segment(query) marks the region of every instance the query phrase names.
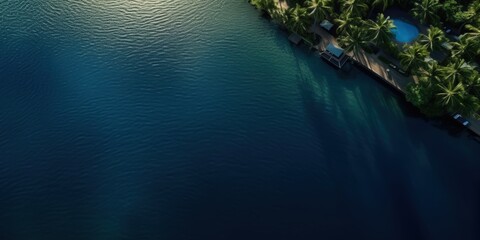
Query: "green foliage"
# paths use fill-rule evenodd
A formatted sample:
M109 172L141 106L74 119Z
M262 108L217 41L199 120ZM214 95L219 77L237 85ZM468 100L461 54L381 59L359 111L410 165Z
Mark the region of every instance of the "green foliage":
M291 31L296 32L305 38L310 25L327 18L333 18L337 26L338 42L346 51L356 54L375 45L381 47L383 51L398 59L407 72L415 74L416 83L412 82L407 88L406 99L415 105L424 113L430 116L436 116L449 112L459 112L466 116L473 116L480 117L480 74L467 63L480 54L480 0L343 0L287 0L289 6L286 10L278 6L278 0L251 0L251 3L271 16L273 20L283 25ZM399 49L398 44L392 40L393 36L390 30L394 27L392 21L381 13L373 20L365 18L369 11L369 17L375 8L384 10L394 2L406 8L412 15L423 23L432 24L426 34L421 34L417 41L410 45L404 45L403 49ZM436 26L442 16L442 21L453 22L466 31L457 42L452 42L453 47L450 58L446 60L447 65L442 65L434 61L426 61L430 51L440 50L441 44L447 40L443 31ZM392 63L380 54L379 59L388 64Z
M342 12L344 13L348 13L353 17L364 17L368 11L369 7L366 2L365 0L343 0L341 6Z
M432 86L429 82L422 82L418 83L412 83L408 85L406 92L406 99L414 105L419 108L421 112L429 116L439 116L445 114L445 109L436 101L434 92Z
M294 6L298 4L300 5L304 5L306 1L307 0L286 0L286 2L287 2L289 6Z
M418 74L419 79L422 81L433 83L437 83L443 80L444 78L444 67L440 65L435 61L431 61L424 67L419 69Z
M404 47L404 51L399 54L400 60L400 62L407 72L416 73L416 71L425 66L426 65L425 58L429 56L429 53L427 49L424 45L422 45L417 42L415 42L415 43L411 45L407 45Z
M464 87L462 83L453 81L445 81L437 83L438 92L436 94L439 99L440 104L444 106L449 112L453 112L461 109L466 92Z
M288 17L285 10L281 8L278 8L270 12L270 14L273 20L278 23L285 26L286 25L288 21Z
M478 114L480 110L480 99L474 95L468 94L464 97L462 104L462 107L459 109L460 113L466 116L472 116L477 118L479 117Z
M408 85L407 90L406 97L407 101L411 102L412 103L416 106L424 106L431 101L432 96L431 95L428 87L425 87L423 83L421 84L420 84L413 83Z
M251 0L251 4L252 4L257 8L261 10L268 11L273 9L276 8L276 2L273 0Z
M478 71L473 71L469 79L468 78L469 91L474 95L480 98L480 75Z
M380 8L384 11L390 6L393 4L394 0L368 0L371 5L370 9L370 13L367 15L370 17L372 13L376 8Z
M353 52L353 54L358 54L365 45L366 47L367 41L367 37L365 33L360 26L353 26L348 30L350 31L345 31L338 39L340 45L344 48L346 52Z
M324 19L331 15L332 11L333 11L332 2L329 0L309 0L305 3L306 5L310 15L314 17L315 21Z
M301 7L298 3L295 7L290 7L285 13L287 17L286 25L288 29L294 32L298 33L302 35L306 33L309 22L308 16L306 8Z
M390 6L394 3L394 0L372 0L374 1L370 4L373 6L372 9L376 7L379 7L384 11Z
M454 23L457 22L456 14L462 11L462 6L459 4L458 4L456 0L445 0L443 4L441 9L443 14L442 14L446 21L450 23Z
M466 25L466 28L470 31L460 37L463 39L465 39L466 43L470 48L469 50L473 52L474 54L479 55L480 55L480 27L476 27L472 25Z
M420 43L427 47L428 50L431 51L436 50L440 48L442 41L443 43L446 39L444 32L439 28L433 26L428 29L428 30L426 35L422 34L420 35L419 40Z
M465 25L468 24L480 25L480 16L479 18L478 14L480 11L480 0L475 0L470 3L466 11L461 11L456 13L454 17L456 22L462 24L460 28L461 31Z
M473 68L469 65L466 63L464 59L458 59L454 61L453 61L443 68L443 77L448 81L456 83L464 82L466 79L470 78L473 73Z
M351 13L347 12L343 12L339 17L340 18L335 19L335 21L337 24L337 33L340 34L351 31L351 28L358 24L359 22L363 21L361 18L357 17L352 17Z
M368 20L366 24L367 24L367 37L378 46L385 45L387 45L392 39L394 35L393 34L391 30L391 29L395 27L392 20L388 17L385 17L382 12L376 16L377 17L376 21Z
M391 56L395 58L395 59L399 59L400 58L400 54L401 52L396 43L392 41L389 42L383 45L383 50Z
M414 3L414 7L412 10L412 15L416 18L421 22L424 23L437 24L439 20L438 11L441 6L438 0L421 0L419 1Z
M476 115L480 109L480 102L477 91L480 91L480 79L478 79L478 73L472 68L465 64L465 60L461 59L450 63L446 66L442 66L434 62L424 66L417 73L419 84L412 83L407 89L406 99L421 109L421 111L429 115L433 115L442 114L446 112L459 112L466 116L472 116Z
M461 37L459 41L451 43L453 47L452 51L451 51L453 60L454 59L458 59L463 58L469 60L473 59L475 53L473 50L473 44L470 40L469 42L467 37Z

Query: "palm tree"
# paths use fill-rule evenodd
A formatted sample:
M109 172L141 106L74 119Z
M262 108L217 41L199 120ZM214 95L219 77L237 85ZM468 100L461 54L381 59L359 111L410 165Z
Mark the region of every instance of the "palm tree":
M472 68L465 76L465 78L463 81L464 85L466 86L466 90L470 93L474 94L476 96L480 97L480 76L478 72Z
M365 46L367 42L366 37L364 31L358 27L357 26L353 26L350 30L341 35L338 39L339 42L346 52L351 52L355 55L357 55L361 52L361 48Z
M440 28L432 26L428 30L426 35L421 34L419 41L422 44L427 47L428 50L433 51L433 50L438 48L445 39L445 35L443 31Z
M480 97L480 75L478 72L474 71L472 71L472 74L467 82L468 82L468 91L475 95Z
M292 31L297 33L302 34L306 32L308 23L308 17L306 9L302 7L298 4L296 4L296 6L287 10L286 13L288 17L287 24L287 28L288 28Z
M463 100L466 93L463 85L461 82L457 83L455 83L452 81L445 81L447 82L442 82L437 84L437 86L439 91L436 95L440 98L440 103L444 106L450 111L454 111L461 107L463 104Z
M351 13L347 12L342 12L338 19L334 19L337 24L337 33L340 34L341 34L346 31L348 32L353 26L358 25L358 23L363 21L361 18L357 17L352 17Z
M407 72L414 72L421 68L425 66L425 59L429 54L427 49L425 46L418 44L420 43L415 42L415 43L406 47L405 47L404 51L400 53L400 63L401 63L403 67L405 67Z
M369 8L367 4L366 5L365 0L344 0L342 4L342 11L345 12L349 13L354 17L363 17L367 12Z
M461 108L459 109L460 113L466 116L472 116L478 119L480 119L479 115L480 105L480 101L476 96L467 93L463 99Z
M465 60L461 58L455 61L454 61L443 68L443 76L446 80L454 82L463 82L463 80L467 79L473 74L473 70L472 67L467 64L466 64Z
M444 74L444 67L440 65L435 61L431 61L423 68L419 69L419 79L422 81L428 82L430 84L438 83L438 82L442 81Z
M368 16L371 16L372 13L375 8L380 7L384 11L391 5L393 4L394 0L373 0L371 3L371 7Z
M466 27L469 31L468 33L464 34L462 38L465 37L466 39L466 40L473 49L477 55L480 55L480 28L472 25L466 25Z
M316 27L317 20L320 19L324 19L328 17L333 9L331 5L331 1L329 0L306 0L307 8L310 12L308 14L314 17L314 24Z
M467 11L462 12L458 12L455 16L457 20L457 22L462 22L461 27L460 25L459 31L461 32L466 24L470 24L475 23L480 24L480 17L479 19L478 14L480 11L480 1L476 0L478 1L472 1L469 6L467 10Z
M472 47L471 42L466 39L469 39L465 37L461 37L458 42L452 42L452 45L453 47L451 51L453 59L454 58L464 58L468 60L470 60L473 58L473 54L472 50L470 50Z
M275 21L281 25L286 26L286 25L288 22L288 15L286 14L286 10L282 8L276 7L275 9L269 12L269 13L274 21Z
M273 0L251 0L251 3L257 7L257 8L262 10L266 12L267 12L272 9L276 7L276 2Z
M389 17L385 17L382 12L376 16L377 17L376 21L368 20L367 24L368 26L369 37L377 46L381 44L386 44L392 40L393 36L393 35L391 31L392 28L396 28L393 22Z
M438 0L421 0L421 2L415 2L412 12L413 16L423 23L427 23L426 22L434 24L438 22L439 18L437 12L441 5L440 5Z

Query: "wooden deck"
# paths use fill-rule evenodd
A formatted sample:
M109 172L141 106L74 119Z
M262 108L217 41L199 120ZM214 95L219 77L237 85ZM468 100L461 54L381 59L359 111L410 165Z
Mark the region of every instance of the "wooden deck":
M339 58L337 58L331 54L327 51L323 51L320 55L326 60L337 67L337 68L341 69L346 62L348 61L349 57L348 55L344 54Z
M390 67L389 65L381 61L376 54L371 54L361 51L360 53L354 54L350 54L350 57L360 66L364 68L374 74L387 83L399 91L405 94L408 83L415 80L411 77L406 77ZM315 48L320 51L324 51L329 43L332 43L338 45L336 38L318 25L311 30L321 37L319 44ZM480 120L469 119L470 125L466 127L471 130L475 134L480 136Z

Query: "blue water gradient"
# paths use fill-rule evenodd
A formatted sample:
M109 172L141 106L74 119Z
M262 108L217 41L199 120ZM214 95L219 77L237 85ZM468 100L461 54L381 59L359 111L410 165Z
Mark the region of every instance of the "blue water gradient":
M126 0L107 1L49 0L0 1L0 223L0 240L151 239L370 239L460 239L480 239L480 145L462 128L447 120L427 120L396 94L379 82L354 67L349 71L337 71L312 52L289 44L284 33L262 18L246 1Z
M401 43L408 43L412 42L418 37L419 33L419 32L418 28L414 25L407 22L401 19L392 19L394 23L395 27L395 28L392 29L392 33L394 34L396 41L400 42Z

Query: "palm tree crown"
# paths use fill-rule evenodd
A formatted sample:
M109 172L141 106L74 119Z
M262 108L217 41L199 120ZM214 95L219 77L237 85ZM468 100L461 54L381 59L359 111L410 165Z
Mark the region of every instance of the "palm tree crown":
M443 70L444 74L444 78L448 80L448 81L457 82L462 82L462 80L468 79L473 73L473 69L467 64L466 63L464 59L460 59L458 60L453 62L447 65Z
M463 105L462 103L465 95L465 91L464 87L462 83L456 83L456 84L452 81L448 81L445 83L438 83L437 86L440 90L437 94L440 98L440 103L444 106L450 111L454 111L456 110Z
M452 42L453 48L451 51L453 59L454 58L464 58L470 60L473 58L473 53L470 49L472 48L472 42L467 40L469 39L468 38L462 37L456 42Z
M424 23L429 22L427 23L432 23L434 24L438 22L439 17L437 13L437 12L440 7L439 1L437 0L421 0L421 2L415 2L414 7L412 11L413 16L417 18L420 22Z
M393 22L390 18L391 17L385 17L382 12L381 13L377 15L377 17L376 21L368 20L367 25L368 23L368 26L369 38L378 45L382 44L386 44L391 41L393 37L393 33L392 33L391 29L395 28L395 26Z
M444 67L440 65L435 61L431 61L424 67L426 68L422 68L419 70L420 80L430 83L437 83L443 80L444 78Z
M466 40L472 48L473 51L478 55L480 55L480 27L476 27L472 25L466 25L466 27L469 31L469 32L463 35L462 38L466 38Z
M365 46L367 42L365 33L357 26L353 26L350 30L346 32L338 38L339 43L344 47L345 51L348 52L353 52L354 56L361 52L361 48Z
M309 15L312 15L315 19L316 22L319 19L323 19L327 17L328 17L332 10L331 4L331 0L308 0L307 2L306 0L307 8L309 11Z
M437 49L446 38L444 33L440 28L432 26L428 30L426 35L421 34L419 41L421 43L426 46L428 50L432 51L435 49Z
M395 1L393 0L368 0L369 4L371 5L369 14L368 15L369 18L371 15L377 7L382 7L380 8L384 11Z
M373 0L372 5L375 7L380 6L383 11L387 9L392 3L393 5L394 0Z
M406 47L404 51L400 53L400 60L401 64L405 67L407 71L411 72L412 71L416 71L421 68L425 66L425 59L428 55L429 54L426 47L416 42L415 43Z
M363 21L362 19L358 17L354 17L348 12L343 12L340 16L339 18L335 19L335 21L337 24L337 33L342 34L343 32L347 32L351 30L352 27Z
M364 0L344 0L342 4L342 8L343 12L345 12L349 13L354 17L364 17L367 12L369 8L367 4L366 4Z
M308 15L306 9L302 7L298 4L296 4L296 6L287 10L286 13L288 17L287 24L287 26L291 31L296 32L301 34L306 32L308 23L308 19L307 17Z

